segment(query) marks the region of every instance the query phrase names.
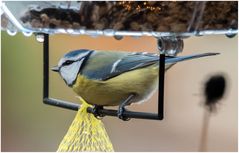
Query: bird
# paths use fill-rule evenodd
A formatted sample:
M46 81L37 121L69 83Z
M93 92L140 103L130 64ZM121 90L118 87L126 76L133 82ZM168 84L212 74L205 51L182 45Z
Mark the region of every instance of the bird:
M124 119L123 113L126 106L132 103L138 103L147 101L158 87L159 69L159 65L160 55L146 52L136 52L114 51L109 51L85 49L80 49L78 50L74 50L67 53L60 59L57 65L51 68L52 71L58 72L68 86L73 89L74 92L81 97L88 103L96 107L111 106L119 106L118 112L118 116L120 119ZM216 55L219 53L202 53L204 54L199 54L184 56L165 56L165 71L178 62L203 57Z

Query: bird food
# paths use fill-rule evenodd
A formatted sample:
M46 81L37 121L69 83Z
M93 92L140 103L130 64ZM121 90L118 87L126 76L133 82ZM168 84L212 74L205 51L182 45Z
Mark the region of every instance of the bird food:
M79 10L70 8L59 8L55 7L43 8L40 10L31 9L25 12L21 18L22 24L30 26L33 28L49 28L53 29L57 28L72 29L79 29L81 28L97 30L109 29L133 31L148 31L171 32L182 32L198 30L220 30L237 29L238 17L237 18L238 5L238 1L205 2L196 2L182 1L178 2L156 1L128 1L106 2L79 2L80 8Z
M112 144L108 136L104 127L104 125L101 120L97 119L93 114L87 113L87 108L92 106L88 104L81 98L79 99L82 103L81 107L78 111L76 116L71 125L68 131L61 142L57 151L60 152L79 152L83 151L90 152L92 151L97 152L110 152L114 151L113 148Z

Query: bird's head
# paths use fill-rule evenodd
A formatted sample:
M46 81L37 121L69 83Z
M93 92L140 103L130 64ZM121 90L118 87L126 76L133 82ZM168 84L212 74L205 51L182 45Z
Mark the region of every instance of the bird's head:
M52 71L57 72L59 73L68 86L72 86L75 82L77 78L77 76L81 69L83 68L84 64L87 60L90 55L93 51L92 50L82 49L80 50L78 50L72 51L64 55L59 61L57 66L51 68Z

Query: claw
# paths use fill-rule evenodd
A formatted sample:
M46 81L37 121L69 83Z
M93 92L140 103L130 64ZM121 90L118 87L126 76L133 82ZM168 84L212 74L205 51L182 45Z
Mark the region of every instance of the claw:
M126 111L125 106L129 105L132 99L135 95L136 94L130 94L128 98L123 102L119 105L118 113L117 114L118 118L124 120L122 121L127 121L131 119L129 117L125 117L124 115L125 109Z
M126 109L123 107L119 107L117 115L119 119L123 120L124 121L128 121L131 119L129 117L125 117L123 113L124 113Z
M104 108L103 107L103 106L94 105L92 114L94 114L94 116L98 119L100 119L104 117L105 115L99 113L99 110Z

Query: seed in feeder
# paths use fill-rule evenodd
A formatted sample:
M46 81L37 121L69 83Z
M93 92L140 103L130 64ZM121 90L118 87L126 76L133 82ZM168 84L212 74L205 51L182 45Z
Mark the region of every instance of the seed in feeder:
M61 21L61 25L59 25L63 28L67 28L65 29L72 28L72 26L69 21L63 20L65 21Z
M80 28L80 24L76 22L73 22L72 27L74 29L76 29Z
M152 25L148 23L145 23L139 26L141 27L140 30L145 31L149 30L147 29L152 29Z
M159 25L157 29L156 30L156 31L161 32L166 32L170 30L170 27L166 25L162 24L160 25Z
M157 1L148 1L149 6L150 5L152 5L156 4Z
M131 22L130 25L131 29L134 30L139 30L140 28L140 24L139 24L136 22Z
M33 19L31 22L32 27L35 28L42 28L43 26L43 24L38 20L37 19Z
M49 28L53 29L57 27L55 24L49 23Z
M91 20L94 22L98 20L99 19L99 15L98 14L94 14L91 16Z
M105 26L104 23L95 23L94 25L95 29L103 30Z
M41 17L40 15L42 22L43 26L45 27L49 27L49 16L48 18L47 14L41 14Z
M172 31L177 32L182 32L187 30L187 25L186 24L178 23L175 27L175 25L170 26Z
M100 18L99 13L99 8L101 7L97 6L94 6L92 13L91 19L92 21L96 21L99 20L99 16Z
M59 26L61 22L62 21L55 19L57 18L51 18L50 20L50 24L57 26Z
M124 26L121 22L117 22L117 23L113 25L113 29L118 30L122 29Z
M43 22L46 21L50 20L49 19L48 15L44 13L40 15L41 18Z
M24 14L24 16L20 18L24 25L33 24L32 27L49 27L53 28L62 27L70 28L68 27L78 28L83 25L87 28L93 29L92 28L101 30L102 29L112 28L116 30L137 30L152 31L185 32L187 31L187 27L192 18L192 14L197 6L197 3L193 2L177 2L155 1L131 2L127 1L115 2L105 2L80 2L87 5L82 5L80 11L76 11L71 9L47 8L40 10L30 10ZM203 14L202 18L198 26L198 30L213 29L237 29L238 19L237 20L238 2L207 2ZM195 29L196 24L192 24L192 30ZM61 20L70 22L69 23L61 22ZM152 25L151 26L144 24L146 22ZM85 10L85 6L88 6Z
M157 21L158 17L153 13L149 13L148 15L147 13L147 19L149 22L153 22Z

